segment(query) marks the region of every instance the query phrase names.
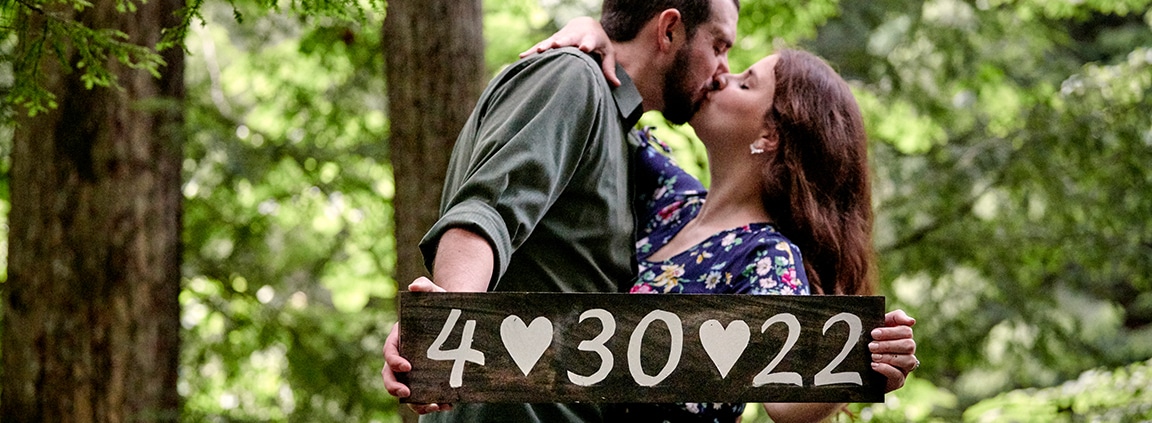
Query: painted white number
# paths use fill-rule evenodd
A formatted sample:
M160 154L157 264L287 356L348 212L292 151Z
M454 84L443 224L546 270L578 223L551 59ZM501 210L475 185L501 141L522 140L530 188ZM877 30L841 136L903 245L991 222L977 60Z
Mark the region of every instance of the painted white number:
M837 322L844 321L849 325L849 334L845 344L838 356L815 376L814 382L815 386L820 386L839 383L849 383L858 385L862 385L862 379L859 373L855 372L846 372L832 373L832 370L836 368L849 354L853 345L857 343L862 333L862 323L858 316L848 313L840 313L826 322L823 329L823 333L826 334L828 329Z
M603 330L598 336L591 340L582 341L578 346L578 350L595 352L600 356L602 363L598 371L589 376L584 376L568 371L567 375L573 383L581 386L590 386L605 379L614 366L614 359L610 351L604 344L614 335L617 326L613 316L607 311L603 309L588 310L581 314L579 321L582 322L588 318L595 318L600 320Z
M678 366L681 356L683 344L683 328L680 318L673 313L661 310L656 310L651 312L641 320L631 335L628 350L628 359L629 371L636 382L642 386L655 386L667 377ZM668 327L670 335L670 352L668 360L663 369L655 376L646 375L641 366L641 343L649 325L656 320L662 320Z
M677 368L681 359L684 339L682 322L676 314L661 310L653 310L641 320L630 336L627 358L630 373L638 385L651 387L659 384ZM552 328L547 318L539 317L527 326L517 316L508 316L501 326L501 337L522 372L527 375L540 356L550 343ZM467 362L485 366L485 353L472 348L476 320L465 321L459 346L454 349L442 349L463 312L452 308L439 334L427 350L427 359L453 362L448 385L455 389L462 385L464 367ZM700 337L706 352L712 359L723 378L738 359L748 341L746 337L747 325L740 321L733 321L726 330L718 321L709 320L700 327ZM569 381L580 386L590 386L605 380L614 367L614 357L605 344L615 333L617 324L612 314L603 309L591 309L580 314L579 322L592 318L600 321L602 330L594 339L581 341L577 350L596 353L602 361L596 373L586 376L567 371ZM803 386L802 376L795 372L773 372L796 344L801 334L801 326L796 316L790 313L780 313L762 323L761 334L776 323L783 323L789 330L782 348L768 365L753 378L753 387L759 387L769 384L785 384ZM863 385L860 372L833 372L847 357L862 335L864 328L859 317L850 313L840 313L827 320L823 327L824 335L835 323L844 322L848 325L848 336L840 353L814 377L814 385L850 384ZM646 374L641 365L642 344L650 325L657 320L664 322L669 332L669 355L664 367L654 376ZM730 351L720 346L735 347ZM537 337L544 341L536 344Z
M462 386L462 376L465 362L472 362L483 366L485 362L484 353L471 348L476 324L476 320L466 320L459 348L449 350L442 350L443 345L453 330L461 314L461 309L452 309L440 333L427 350L427 358L440 361L454 361L449 380L451 387L456 388Z
M797 318L791 313L782 313L774 316L765 322L762 327L761 332L765 332L772 325L778 323L785 323L788 328L788 337L782 349L768 365L768 366L753 378L753 387L759 387L768 384L790 384L798 386L802 386L802 378L797 372L783 372L771 373L793 347L797 341L800 335L800 324Z

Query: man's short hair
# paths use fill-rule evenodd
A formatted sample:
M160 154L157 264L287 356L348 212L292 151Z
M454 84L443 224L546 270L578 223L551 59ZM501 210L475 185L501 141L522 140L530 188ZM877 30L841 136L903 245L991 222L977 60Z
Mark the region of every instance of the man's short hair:
M651 19L667 9L676 9L680 11L688 38L693 38L697 28L711 18L711 5L713 0L603 0L601 24L611 40L618 42L630 41L635 38L646 23ZM738 9L740 0L732 0Z

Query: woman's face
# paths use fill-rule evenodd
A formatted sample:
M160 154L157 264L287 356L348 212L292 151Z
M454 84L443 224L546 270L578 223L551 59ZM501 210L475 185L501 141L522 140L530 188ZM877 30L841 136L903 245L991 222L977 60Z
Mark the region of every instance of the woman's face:
M776 83L775 66L780 56L773 54L759 61L741 74L723 76L719 89L709 93L698 112L689 123L707 146L711 142L729 142L749 144L759 138L764 128L764 118L773 101Z

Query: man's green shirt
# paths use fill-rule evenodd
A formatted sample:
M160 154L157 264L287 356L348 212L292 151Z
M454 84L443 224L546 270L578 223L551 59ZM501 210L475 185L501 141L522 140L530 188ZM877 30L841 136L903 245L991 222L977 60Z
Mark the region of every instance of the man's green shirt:
M617 71L624 85L612 90L594 59L576 49L565 48L536 55L512 64L489 84L459 136L452 155L441 201L441 217L420 243L429 269L440 237L448 228L463 227L486 237L493 246L496 267L489 290L533 292L617 292L634 277L634 219L631 199L630 154L636 142L629 132L642 112L640 95L622 69Z
M622 86L611 89L595 59L573 48L563 48L535 55L510 65L488 85L462 131L453 150L441 202L441 217L420 242L427 266L431 268L439 238L450 228L461 227L485 236L493 246L496 267L488 290L528 292L619 292L633 280L636 269L634 258L634 221L631 178L631 154L637 142L630 132L642 113L641 96L623 69L616 67ZM456 404L454 410L422 416L422 421L445 422L596 422L604 419L596 404Z

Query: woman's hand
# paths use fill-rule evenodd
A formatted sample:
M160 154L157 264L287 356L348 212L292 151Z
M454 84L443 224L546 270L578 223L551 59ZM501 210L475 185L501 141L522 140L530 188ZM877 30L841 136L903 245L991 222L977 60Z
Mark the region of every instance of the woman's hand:
M916 346L913 336L912 327L915 323L915 319L911 318L902 310L896 310L885 314L885 327L874 329L871 333L873 340L869 345L872 356L872 368L887 377L886 393L903 387L909 374L921 364L915 355Z
M382 368L381 375L386 389L393 397L404 398L410 395L409 387L397 380L396 374L411 371L411 363L401 356L398 349L400 331L398 323L395 323L387 338L383 350L383 354L386 365ZM408 290L412 292L446 292L443 288L439 287L426 278L422 277L417 279L409 285ZM418 404L408 403L411 409L420 414L425 414L440 411L446 411L452 408L451 404Z
M915 343L911 326L915 325L915 320L900 309L885 314L885 327L874 329L871 333L873 340L868 346L872 354L872 368L887 377L886 393L901 388L904 384L909 373L919 366L919 362L915 356ZM764 408L774 422L802 422L823 421L845 405L833 403L764 403Z
M615 72L615 54L611 40L597 21L588 17L579 17L570 21L559 31L520 54L521 58L552 49L564 47L575 47L587 53L597 53L601 58L601 67L607 79L613 87L621 86Z

